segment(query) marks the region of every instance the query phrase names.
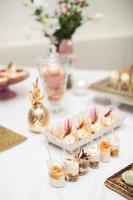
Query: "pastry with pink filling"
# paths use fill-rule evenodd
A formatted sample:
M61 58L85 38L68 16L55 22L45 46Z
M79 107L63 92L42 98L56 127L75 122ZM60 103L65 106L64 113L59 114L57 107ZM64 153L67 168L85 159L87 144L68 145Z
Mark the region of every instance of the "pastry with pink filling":
M91 133L94 134L99 131L101 130L101 125L99 115L97 110L95 109L97 108L92 108L94 109L91 109L90 119L91 117L90 122Z
M75 127L74 129L71 121L71 120L68 119L65 123L64 128L63 138L63 142L68 145L74 144L78 142L78 135L77 137L76 132Z
M81 140L87 137L91 134L91 129L89 123L84 117L85 116L80 116L77 126L77 133L79 140Z

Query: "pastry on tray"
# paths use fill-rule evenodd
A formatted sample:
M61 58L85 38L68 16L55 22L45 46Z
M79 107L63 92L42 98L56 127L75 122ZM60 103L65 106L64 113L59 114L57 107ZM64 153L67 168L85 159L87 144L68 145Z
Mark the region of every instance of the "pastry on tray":
M102 134L104 134L108 131L119 126L120 126L121 120L121 116L119 116L119 112L113 107L107 107L105 111L103 112L99 112L99 114L95 107L91 110L91 114L89 117L88 113L89 115L88 111L78 115L78 119L77 117L73 117L71 120L69 119L62 123L61 121L50 125L49 130L49 141L54 144L62 148L65 147L62 145L65 145L69 153L72 147L74 151L75 150L79 147L80 147L97 138ZM111 155L116 154L120 152L115 153L114 149L115 145L114 142L111 146Z
M69 119L65 121L63 129L59 123L52 125L49 130L50 130L50 134L57 138L61 140L66 144L69 145L74 144L78 142L78 137L76 133L76 129L74 128L73 128L71 120L69 120Z
M122 70L118 71L113 71L110 76L110 85L112 88L120 90L129 92L133 92L133 64L132 66L128 66L123 68Z
M122 175L122 179L123 179L125 183L133 187L133 166L132 164L132 169L129 170L124 172Z
M85 120L85 117L81 115L79 118L77 126L77 133L79 140L81 140L87 137L91 134L91 129L89 124L89 120L88 122L86 118Z
M24 70L18 67L12 63L8 63L10 64L7 66L6 72L8 77L10 81L17 81L23 79L27 74Z
M91 133L94 134L99 131L100 131L102 127L101 124L100 117L98 112L96 108L92 108L91 110L90 119L90 123Z
M116 89L119 87L119 81L120 77L119 76L119 72L117 71L112 71L110 74L110 83L113 88Z
M69 145L74 144L78 142L78 137L76 133L76 130L73 126L71 120L67 120L64 127L63 136L63 141L64 143Z
M113 109L111 108L106 112L105 113L103 117L101 117L101 121L102 127L108 127L114 124L118 121L117 117L113 111Z
M9 79L5 76L3 74L2 76L0 72L0 86L3 86L7 84L8 80Z
M63 139L63 132L61 127L60 124L55 124L51 126L50 129L50 134L51 134L56 137L56 138Z
M15 65L11 62L12 63L9 63L5 69L0 70L0 85L6 85L6 84L15 82L25 79L27 76L28 75L27 72L20 68Z

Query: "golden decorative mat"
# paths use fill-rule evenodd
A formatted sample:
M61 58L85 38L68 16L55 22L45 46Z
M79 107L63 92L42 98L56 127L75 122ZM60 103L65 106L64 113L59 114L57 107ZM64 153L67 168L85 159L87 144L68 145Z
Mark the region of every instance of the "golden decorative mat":
M10 148L11 148L17 145L18 144L19 144L27 139L26 137L19 134L13 131L2 126L0 126L0 152L7 150Z
M104 184L109 188L115 191L120 194L126 198L130 200L133 200L133 187L128 185L124 182L122 178L122 174L126 171L130 170L132 167L132 165L133 163L129 165L123 169L116 173L112 176L107 179Z

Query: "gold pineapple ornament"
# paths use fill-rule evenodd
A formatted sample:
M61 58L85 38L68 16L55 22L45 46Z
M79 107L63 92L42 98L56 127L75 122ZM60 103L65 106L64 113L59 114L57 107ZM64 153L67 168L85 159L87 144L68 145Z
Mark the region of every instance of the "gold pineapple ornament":
M34 84L33 82L33 91L30 91L29 94L30 99L32 103L32 106L30 110L29 109L28 118L29 124L31 131L37 133L41 133L46 126L47 128L49 121L49 115L48 111L43 104L42 100L43 98L40 93L40 89L38 85L38 78Z

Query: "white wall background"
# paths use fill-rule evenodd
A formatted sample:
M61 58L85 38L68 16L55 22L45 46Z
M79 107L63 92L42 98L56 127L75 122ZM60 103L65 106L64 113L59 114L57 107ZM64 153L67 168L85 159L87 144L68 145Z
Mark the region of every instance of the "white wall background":
M121 67L121 65L129 64L133 63L133 0L90 0L90 9L89 7L90 14L98 13L102 13L104 17L100 23L96 24L90 22L81 27L76 33L74 37L75 52L79 54L80 58L80 62L78 65L82 67L99 68L104 68L111 67L109 68ZM20 64L27 65L33 65L36 58L37 57L45 52L48 42L41 34L40 30L40 26L33 18L28 16L29 10L22 5L22 0L0 0L0 57L1 63L6 63L10 60L13 60ZM29 30L34 28L34 27L38 30L34 31L29 39L26 38L24 33L27 29Z

